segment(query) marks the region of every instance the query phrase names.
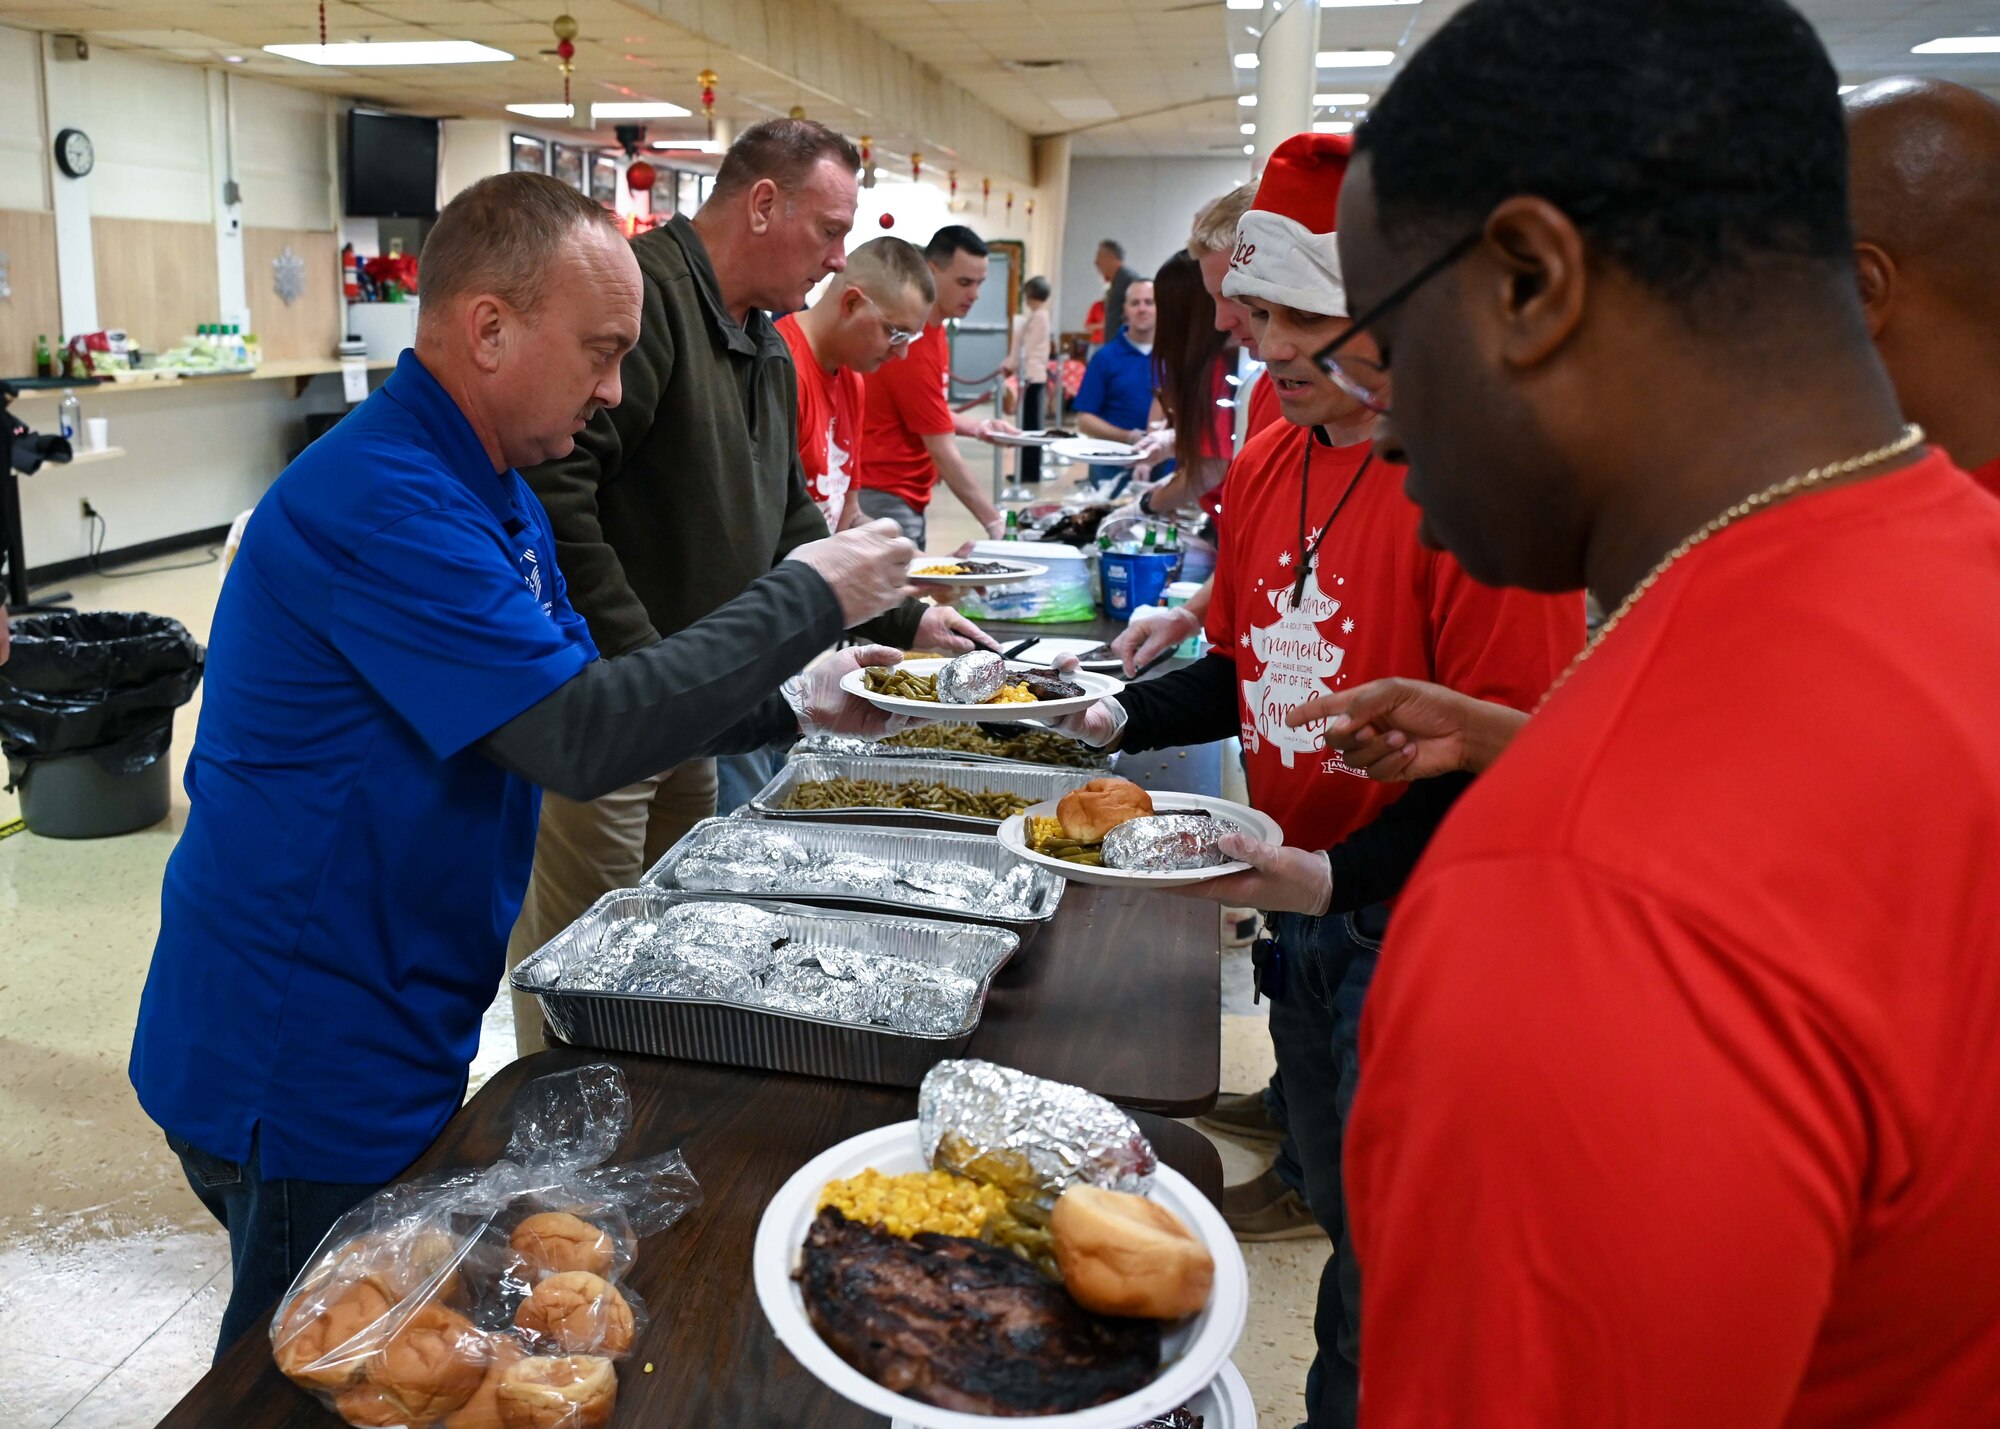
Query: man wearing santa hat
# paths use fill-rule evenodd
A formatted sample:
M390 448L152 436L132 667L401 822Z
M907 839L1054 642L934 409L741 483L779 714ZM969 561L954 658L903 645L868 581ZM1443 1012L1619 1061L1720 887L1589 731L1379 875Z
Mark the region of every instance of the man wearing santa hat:
M1285 419L1251 438L1230 467L1228 509L1206 627L1214 652L1183 671L1135 685L1065 724L1091 743L1133 751L1242 737L1252 804L1276 818L1286 838L1282 847L1232 835L1223 847L1254 870L1197 885L1189 894L1268 911L1272 936L1256 950L1289 1116L1312 1211L1338 1248L1323 1277L1316 1318L1319 1352L1305 1390L1312 1429L1355 1423L1359 1345L1358 1276L1345 1227L1340 1139L1357 1080L1359 1015L1395 899L1429 838L1469 777L1397 786L1370 780L1324 747L1320 727L1287 728L1286 713L1312 696L1388 675L1433 679L1521 709L1530 708L1584 642L1583 601L1478 586L1450 558L1418 541L1419 511L1403 492L1403 471L1372 453L1377 416L1388 407L1387 377L1363 339L1344 350L1338 378L1311 359L1346 323L1347 306L1333 228L1352 142L1345 136L1300 134L1273 152L1252 208L1241 217L1223 293L1246 304ZM1227 1193L1238 1208L1286 1189L1269 1174Z

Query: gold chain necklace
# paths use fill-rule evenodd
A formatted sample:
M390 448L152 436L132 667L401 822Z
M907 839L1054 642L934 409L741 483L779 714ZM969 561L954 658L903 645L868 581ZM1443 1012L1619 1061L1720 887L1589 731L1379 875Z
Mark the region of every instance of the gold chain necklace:
M1701 543L1738 520L1807 489L1901 455L1920 445L1926 437L1922 427L1910 422L1895 441L1880 448L1785 479L1736 503L1671 549L1633 589L1544 693L1533 712L1538 713L1672 566Z

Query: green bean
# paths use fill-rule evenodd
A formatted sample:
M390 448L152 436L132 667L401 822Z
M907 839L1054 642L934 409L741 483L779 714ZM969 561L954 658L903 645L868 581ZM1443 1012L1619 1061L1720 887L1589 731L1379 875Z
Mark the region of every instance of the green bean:
M1079 742L1048 731L1030 730L1004 737L992 734L976 724L926 724L884 739L883 743L908 748L952 750L1004 758L1085 768L1101 767L1103 758Z
M840 778L820 781L801 781L793 790L785 807L798 809L901 808L1002 820L1029 807L1035 800L1027 796L992 790L971 791L936 782L909 781L904 783Z

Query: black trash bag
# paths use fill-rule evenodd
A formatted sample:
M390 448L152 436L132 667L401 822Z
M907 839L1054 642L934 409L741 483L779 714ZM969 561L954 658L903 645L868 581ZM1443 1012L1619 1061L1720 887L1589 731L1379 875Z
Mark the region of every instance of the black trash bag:
M191 698L204 672L205 651L177 620L140 612L83 612L21 616L12 620L12 655L0 668L0 742L13 780L42 759L90 752L109 773L137 773L164 755L171 739L173 712Z

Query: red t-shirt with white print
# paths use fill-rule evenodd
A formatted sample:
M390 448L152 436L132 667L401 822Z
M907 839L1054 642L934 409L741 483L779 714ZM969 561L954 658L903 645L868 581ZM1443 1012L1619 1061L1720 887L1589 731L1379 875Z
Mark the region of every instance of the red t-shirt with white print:
M1208 640L1237 663L1242 736L1252 805L1276 818L1290 846L1329 849L1372 822L1407 786L1370 780L1323 747L1321 726L1289 730L1284 715L1313 696L1392 676L1432 681L1481 699L1530 710L1584 642L1582 594L1553 597L1487 587L1474 582L1449 555L1424 549L1418 538L1419 510L1403 492L1403 468L1372 458L1368 443L1333 448L1304 428L1283 421L1252 437L1233 463L1227 480L1227 513L1207 621ZM1307 481L1304 545L1317 552L1301 586L1300 483Z
M799 437L801 462L809 494L836 531L856 475L865 398L863 377L844 367L829 375L819 364L795 315L787 314L776 325L790 349L797 374Z

